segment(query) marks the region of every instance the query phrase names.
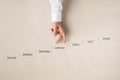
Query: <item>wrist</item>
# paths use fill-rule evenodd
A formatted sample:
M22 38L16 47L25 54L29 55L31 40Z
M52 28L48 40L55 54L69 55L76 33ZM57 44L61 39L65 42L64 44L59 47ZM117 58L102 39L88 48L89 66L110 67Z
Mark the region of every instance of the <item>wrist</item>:
M62 22L52 22L52 26L55 27L63 25L62 24Z

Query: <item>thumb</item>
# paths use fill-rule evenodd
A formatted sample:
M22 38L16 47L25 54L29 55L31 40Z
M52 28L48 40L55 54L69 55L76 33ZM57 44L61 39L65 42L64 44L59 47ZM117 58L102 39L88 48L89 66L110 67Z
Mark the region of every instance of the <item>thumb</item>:
M57 31L56 27L52 27L54 28L51 28L51 30L54 35L55 37L57 33Z

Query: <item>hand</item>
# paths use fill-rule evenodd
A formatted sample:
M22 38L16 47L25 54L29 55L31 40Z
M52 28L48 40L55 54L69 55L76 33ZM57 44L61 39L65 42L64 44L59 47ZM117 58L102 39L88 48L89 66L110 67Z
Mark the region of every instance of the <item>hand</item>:
M57 36L58 34L58 38L56 42L57 43L59 43L61 40L62 38L65 44L66 42L66 37L63 27L62 22L53 22L52 25L53 29L52 27L51 30L54 36Z

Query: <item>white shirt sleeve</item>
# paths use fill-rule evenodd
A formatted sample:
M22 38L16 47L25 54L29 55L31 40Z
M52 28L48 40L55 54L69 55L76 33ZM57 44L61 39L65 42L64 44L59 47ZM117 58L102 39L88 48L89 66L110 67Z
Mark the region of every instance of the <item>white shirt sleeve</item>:
M51 9L52 22L61 22L62 20L62 8L63 10L62 4L63 0L48 0L50 1Z

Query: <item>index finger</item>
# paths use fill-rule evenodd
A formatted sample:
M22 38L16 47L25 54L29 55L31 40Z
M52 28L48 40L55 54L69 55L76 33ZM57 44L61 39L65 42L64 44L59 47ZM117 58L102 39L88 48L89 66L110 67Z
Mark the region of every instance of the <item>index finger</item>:
M61 33L63 37L64 43L66 43L66 36L64 32L62 31Z

